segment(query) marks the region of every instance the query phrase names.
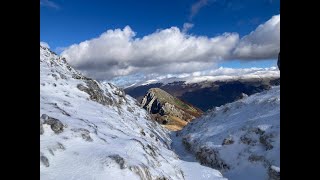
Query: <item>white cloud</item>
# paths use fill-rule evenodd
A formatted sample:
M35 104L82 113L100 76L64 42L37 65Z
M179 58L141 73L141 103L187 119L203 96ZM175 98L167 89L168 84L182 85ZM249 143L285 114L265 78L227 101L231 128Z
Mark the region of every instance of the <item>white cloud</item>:
M168 74L191 73L215 68L216 63L224 60L241 59L245 60L260 59L266 59L276 57L279 51L280 15L273 17L248 35L240 39L238 33L225 33L219 36L212 37L191 35L183 32L178 27L172 27L167 29L159 30L153 33L140 38L135 37L136 33L128 26L123 29L108 30L96 38L84 41L66 48L60 55L65 56L69 63L87 75L95 78L99 80L109 80L118 76L124 76L138 73L151 74Z
M191 8L190 17L189 15L189 20L193 20L191 19L198 13L200 9L208 4L208 0L198 0L196 3L192 4Z
M263 24L259 25L255 30L248 35L243 37L240 41L233 53L233 58L244 59L265 59L276 58L280 49L280 15L275 15L269 20Z
M47 48L50 48L49 44L45 42L40 42L40 45Z
M195 25L191 23L185 23L183 24L183 28L182 32L185 33L189 30Z
M124 29L109 30L101 35L100 37L85 41L71 46L61 53L62 56L66 57L70 64L83 71L99 79L106 79L121 75L126 75L138 72L158 72L167 73L199 70L209 66L222 59L232 50L239 39L238 34L232 33L226 33L220 36L210 38L203 36L192 36L182 33L177 27L173 27L155 32L142 38L135 38L135 33L127 25Z

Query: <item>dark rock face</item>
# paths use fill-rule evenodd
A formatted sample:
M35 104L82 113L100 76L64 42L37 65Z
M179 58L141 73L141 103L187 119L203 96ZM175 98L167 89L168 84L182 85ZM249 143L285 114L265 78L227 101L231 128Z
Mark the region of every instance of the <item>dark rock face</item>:
M57 144L58 148L58 149L65 150L66 149L63 144L62 144L58 142Z
M49 161L47 157L42 155L40 156L40 160L44 166L49 167Z
M80 133L82 138L86 141L90 142L94 141L93 140L90 135L90 131L86 129L82 128L78 128L76 129L71 129L72 131Z
M187 150L195 153L197 159L200 161L201 165L205 165L211 167L220 171L224 171L230 169L230 166L223 161L220 157L219 152L218 150L214 149L204 146L197 150L193 149L193 146L188 139L190 137L183 137L182 141L183 143L183 144Z
M265 146L266 150L271 150L273 147L271 139L272 139L274 135L272 134L262 134L264 135L260 136L259 140L261 144Z
M87 80L93 80L91 79L86 77L80 74L74 73L73 75L72 73L72 78L76 79Z
M202 114L202 111L195 107L181 100L158 88L150 88L144 97L141 102L141 106L145 109L151 114L151 118L156 121L166 126L170 130L179 130L183 128L186 124Z
M156 114L159 113L160 115L164 115L164 113L162 109L162 105L161 104L155 95L151 93L147 93L145 97L145 101L142 101L141 106L145 109L150 113L152 114Z
M240 142L244 144L253 146L256 145L257 141L258 140L254 139L255 138L249 135L251 134L246 134L240 137Z
M223 141L222 145L229 145L234 143L234 139L233 141L232 137L227 137L229 138L225 138Z
M218 151L214 149L203 147L196 154L197 159L199 160L202 165L206 165L218 170L222 171L230 169L229 165L228 165L221 159Z
M201 114L202 112L191 105L178 99L161 89L157 88L151 88L144 97L141 102L141 106L149 112L149 113L154 114L160 114L161 116L166 115L172 115L178 117L182 119L189 120L193 119L196 114Z
M279 51L278 58L277 65L280 71L280 53Z
M250 162L260 162L258 161L262 162L265 161L265 157L264 156L252 154L252 155L249 156L248 159Z
M109 158L110 158L116 162L118 165L119 163L120 169L123 169L127 167L126 163L125 165L125 160L120 156L117 154L115 155L110 155Z
M112 99L106 96L105 96L104 92L94 80L85 80L87 87L81 84L78 84L77 87L80 90L85 92L90 95L90 99L99 103L103 105L112 105L113 103Z
M47 124L50 125L52 130L57 134L62 133L60 132L64 132L63 131L64 126L60 120L56 119L45 114L43 114L40 119L40 134L43 134L43 128L42 124L41 119L43 120L43 124Z

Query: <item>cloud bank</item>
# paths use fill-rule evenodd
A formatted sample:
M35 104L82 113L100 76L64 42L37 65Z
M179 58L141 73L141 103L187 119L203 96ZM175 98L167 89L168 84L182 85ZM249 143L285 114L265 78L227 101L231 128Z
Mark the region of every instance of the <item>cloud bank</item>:
M123 29L108 30L96 38L81 42L82 43L72 45L64 50L61 55L65 57L69 63L87 75L95 78L99 80L109 80L117 76L123 76L138 73L151 74L189 73L206 70L212 68L220 61L236 59L247 60L276 58L280 48L280 15L276 15L266 22L258 27L248 35L240 38L238 33L225 33L219 36L213 37L190 35L176 27L160 30L140 38L135 37L136 33L128 26Z
M168 74L160 76L156 76L155 74L141 75L138 74L126 77L126 78L119 77L112 80L112 83L116 84L119 86L126 88L126 87L157 83L163 83L165 84L177 81L186 81L186 83L193 83L205 81L210 81L242 79L251 78L280 77L280 72L277 67L263 68L231 68L219 67L221 68L204 71L199 71L191 73L173 74Z
M248 35L243 37L237 46L233 53L234 58L243 59L259 59L276 58L280 48L280 15L276 15L278 16L274 16L269 20L265 23L258 26L255 31L252 32Z

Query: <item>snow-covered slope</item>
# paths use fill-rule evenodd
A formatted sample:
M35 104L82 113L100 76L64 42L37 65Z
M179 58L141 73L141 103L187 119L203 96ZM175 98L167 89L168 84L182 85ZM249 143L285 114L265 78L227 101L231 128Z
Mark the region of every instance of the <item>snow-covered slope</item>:
M219 171L191 162L182 161L170 148L171 141L167 130L150 119L145 110L139 107L134 99L127 95L120 89L111 84L101 84L80 74L68 65L64 59L56 55L47 48L40 46L40 163L40 178L47 180L52 179L59 180L64 179L68 180L79 179L89 180L123 179L224 179Z
M229 179L261 180L266 179L280 179L280 86L274 86L271 90L265 91L242 99L237 101L217 108L190 123L181 131L177 133L178 138L182 141L185 147L191 151L202 164L221 170L222 174Z

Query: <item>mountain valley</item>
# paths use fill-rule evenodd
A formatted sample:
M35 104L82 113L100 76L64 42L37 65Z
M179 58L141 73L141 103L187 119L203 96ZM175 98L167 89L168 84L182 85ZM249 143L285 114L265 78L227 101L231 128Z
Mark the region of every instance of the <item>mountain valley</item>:
M254 80L250 79L224 82L203 82L195 84L186 84L182 82L159 86L176 88L175 97L160 88L155 87L148 89L142 97L140 102L130 96L122 89L110 83L101 83L85 76L74 69L68 64L67 60L57 55L47 48L40 45L40 179L140 179L144 180L207 179L215 180L230 179L265 179L276 180L280 179L280 78L274 78ZM193 87L192 93L199 91L203 93L204 89L208 88L210 93L218 91L215 96L220 93L232 94L231 89L239 86L248 88L239 88L230 101L225 100L216 104L211 109L206 106L200 106L206 112L184 100L177 98L179 94L184 97ZM210 101L210 97L205 92L201 100Z

